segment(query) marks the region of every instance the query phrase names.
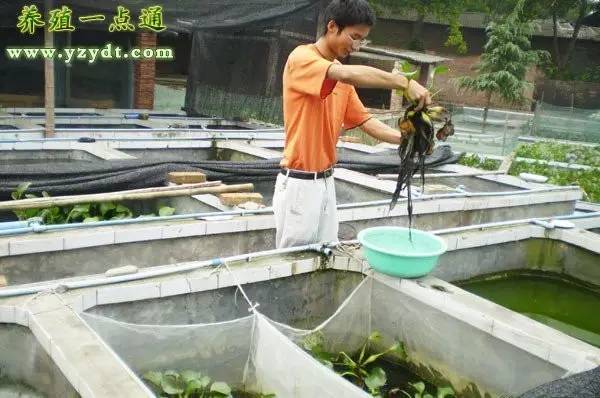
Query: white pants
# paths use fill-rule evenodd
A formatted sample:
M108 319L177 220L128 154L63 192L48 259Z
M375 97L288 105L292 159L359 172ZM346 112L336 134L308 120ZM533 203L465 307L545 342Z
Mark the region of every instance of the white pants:
M304 245L313 243L338 241L338 225L334 177L307 180L288 177L280 173L277 177L273 199L273 208L276 226L276 247L280 248Z

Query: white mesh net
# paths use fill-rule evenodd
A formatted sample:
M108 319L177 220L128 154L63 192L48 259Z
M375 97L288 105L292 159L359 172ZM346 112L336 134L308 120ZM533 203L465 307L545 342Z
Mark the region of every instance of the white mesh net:
M83 317L126 363L138 374L158 370L198 370L215 380L224 381L235 389L274 394L278 397L322 397L326 398L353 397L369 397L364 392L327 369L278 331L265 317L257 313L248 317L221 323L176 326L146 325L135 325L92 314L83 314Z
M459 314L449 314L411 295L410 291L424 288L412 281L404 283L412 285L410 289L398 289L400 280L394 280L390 285L371 277L364 280L330 318L312 330L301 330L276 322L279 331L300 345L315 334L326 351L356 353L372 332L378 332L382 337L372 348L379 353L399 341L403 343L408 358L399 362L397 357L388 359L410 369L418 379L428 380L439 386L452 386L459 396L517 395L546 382L565 376L564 370L483 330L478 329L462 321ZM437 295L441 301L446 293L425 287L430 295Z
M278 397L312 397L335 398L346 397L351 398L368 397L369 395L320 364L298 346L281 334L265 317L258 315L255 332L255 342L250 360L254 368L255 380L253 389L257 391L264 391L275 392Z
M139 374L152 370L181 369L195 369L217 380L224 381L236 388L265 393L274 393L278 397L366 397L370 395L324 366L304 350L306 339L318 336L327 352L352 354L358 351L372 332L379 331L382 340L371 348L378 352L400 340L404 345L408 356L400 365L407 366L422 379L426 379L439 386L451 385L459 396L475 397L479 396L517 395L539 385L563 376L563 370L536 356L461 320L459 316L446 313L411 293L423 288L416 282L385 283L385 279L366 277L328 319L312 330L295 329L280 318L278 323L255 311L251 316L220 323L185 325L141 325L122 322L98 315L84 313L83 317L128 365ZM427 288L440 301L445 293ZM401 283L410 288L399 288Z
M93 314L83 313L82 316L86 321L135 372L141 375L149 371L173 369L180 370L186 369L199 370L210 375L212 379L225 381L236 387L242 386L244 379L244 371L252 342L252 334L255 317L251 316L228 322L190 325L138 325L113 320L109 318Z

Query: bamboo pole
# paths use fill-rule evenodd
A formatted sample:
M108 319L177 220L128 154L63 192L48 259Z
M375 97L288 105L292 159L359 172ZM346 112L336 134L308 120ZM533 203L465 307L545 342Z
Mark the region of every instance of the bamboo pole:
M222 185L222 181L211 181L209 182L198 183L192 184L183 184L171 186L154 187L112 192L106 194L128 193L126 194L149 192L156 192L175 191L188 188L213 187ZM50 197L47 199L68 198L74 198L78 195L71 195L69 196L64 196ZM41 197L39 198L33 198L29 200L33 200L40 200L42 201L47 198Z
M177 190L187 188L210 187L218 186L222 185L222 181L211 181L209 182L197 183L185 184L173 185L158 187L144 188L124 191L122 192L132 193L137 192L160 192Z
M44 208L84 203L95 203L113 201L138 200L142 200L166 197L187 196L202 194L217 194L222 193L245 192L253 191L254 187L252 183L247 184L208 186L191 188L185 187L175 190L144 192L135 192L125 191L109 193L92 194L68 196L37 198L8 201L0 202L0 211L21 209Z

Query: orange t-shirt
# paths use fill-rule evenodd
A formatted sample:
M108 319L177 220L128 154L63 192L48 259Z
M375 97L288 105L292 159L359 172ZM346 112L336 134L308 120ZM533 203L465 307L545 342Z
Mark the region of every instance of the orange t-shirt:
M350 129L362 124L371 117L358 97L354 87L326 77L328 68L334 63L323 58L313 44L299 46L290 53L283 74L283 105L285 136L284 157L280 165L293 169L308 171L322 171L334 165L336 161L336 145L341 129Z

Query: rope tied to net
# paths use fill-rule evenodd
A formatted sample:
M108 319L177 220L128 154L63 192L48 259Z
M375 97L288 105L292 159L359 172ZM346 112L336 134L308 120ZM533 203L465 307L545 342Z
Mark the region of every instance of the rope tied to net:
M212 273L221 272L221 268L224 267L231 276L233 280L236 287L236 294L234 297L235 303L237 306L237 292L240 292L247 303L249 307L248 312L255 314L257 313L256 309L261 304L257 302L252 302L239 281L235 274L229 266L228 262L221 259L219 259L219 264Z

